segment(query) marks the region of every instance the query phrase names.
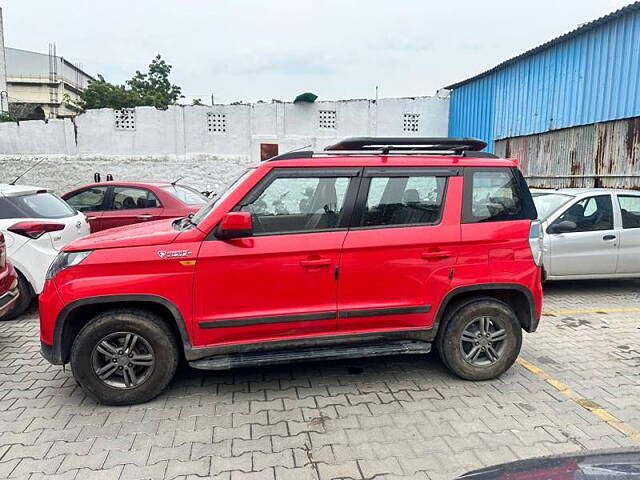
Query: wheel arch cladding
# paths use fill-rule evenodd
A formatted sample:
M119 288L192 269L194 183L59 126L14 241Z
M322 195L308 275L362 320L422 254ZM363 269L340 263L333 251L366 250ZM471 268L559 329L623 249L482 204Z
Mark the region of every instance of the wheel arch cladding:
M115 295L84 298L70 303L61 311L56 321L54 332L54 360L60 364L68 363L73 342L76 336L86 323L99 314L109 310L119 309L140 310L151 311L166 322L176 338L183 346L181 354L184 355L184 351L190 349L191 345L183 318L177 307L171 302L165 298L153 295Z
M512 308L522 328L527 332L532 332L536 330L537 326L536 306L531 292L524 285L500 283L501 284L483 284L464 286L456 288L447 294L440 306L437 313L435 321L438 329L438 333L446 328L446 323L448 318L448 314L450 308L458 309L477 298L488 297L498 300L506 304Z

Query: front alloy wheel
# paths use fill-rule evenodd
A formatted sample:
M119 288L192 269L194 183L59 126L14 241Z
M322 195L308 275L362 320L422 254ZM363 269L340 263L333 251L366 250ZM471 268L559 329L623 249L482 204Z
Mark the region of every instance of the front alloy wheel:
M136 387L147 380L155 367L155 354L150 344L141 336L131 332L117 332L105 336L94 348L92 354L92 364L94 372L99 379L110 387L121 389L127 389Z

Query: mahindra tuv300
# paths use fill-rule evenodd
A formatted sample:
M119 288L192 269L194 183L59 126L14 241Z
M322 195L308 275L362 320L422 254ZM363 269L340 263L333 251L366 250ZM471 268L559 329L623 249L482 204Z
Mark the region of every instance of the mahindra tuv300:
M426 138L349 138L320 152L294 152L276 157L244 172L229 188L192 217L157 221L97 233L69 243L51 265L40 301L42 355L56 365L70 362L75 378L87 394L106 404L132 404L152 399L170 383L181 357L194 368L215 370L295 361L403 354L427 354L434 345L446 366L457 376L471 380L491 379L503 373L515 362L521 348L522 330L534 332L543 306L540 276L541 234L533 201L515 160L498 158L481 150L486 144L474 139Z

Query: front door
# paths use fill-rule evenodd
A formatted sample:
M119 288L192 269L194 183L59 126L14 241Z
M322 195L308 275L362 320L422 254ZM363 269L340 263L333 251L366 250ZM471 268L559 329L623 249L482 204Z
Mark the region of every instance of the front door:
M614 230L614 219L611 195L607 194L584 198L570 205L557 219L553 221L550 228L562 221L569 221L575 223L576 227L573 231L562 233L552 233L547 231L549 241L550 259L547 275L554 276L600 274L615 273L617 260L619 239L618 231Z
M252 237L222 241L210 234L200 249L196 267L194 294L194 325L197 346L215 345L237 342L257 342L331 333L336 331L337 270L355 193L360 169L304 169L283 168L272 170L233 210L252 212L254 233Z
M340 332L355 333L376 330L427 328L431 326L439 300L446 295L450 281L449 276L456 259L456 249L460 239L460 222L462 177L456 177L456 169L387 167L365 170L356 205L356 220L345 241L341 260L338 302Z
M155 194L146 188L122 186L113 186L112 191L109 197L108 204L100 219L100 223L101 229L107 229L132 224L162 219L163 208Z

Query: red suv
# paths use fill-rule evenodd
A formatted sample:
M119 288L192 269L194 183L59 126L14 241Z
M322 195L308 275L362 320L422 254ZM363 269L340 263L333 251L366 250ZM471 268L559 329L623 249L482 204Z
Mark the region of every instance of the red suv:
M504 373L519 356L523 332L537 329L542 303L540 276L541 238L533 201L515 159L500 159L481 150L486 143L473 139L409 138L351 138L320 152L296 152L278 156L244 172L228 189L191 218L159 221L101 232L69 243L50 268L40 302L42 355L55 365L70 362L75 378L87 394L106 404L130 404L146 401L159 394L171 380L181 356L194 368L216 370L293 361L399 354L426 354L435 345L444 363L458 376L472 380L489 379Z
M7 260L6 254L5 239L2 233L0 233L0 320L2 320L17 300L19 296L18 285L18 278L15 269Z
M70 205L77 210L85 214L93 232L126 225L154 220L182 217L196 212L206 204L209 199L197 191L187 186L166 182L111 182L89 184L66 193L61 197Z

